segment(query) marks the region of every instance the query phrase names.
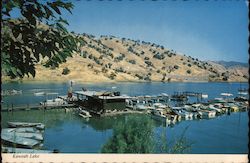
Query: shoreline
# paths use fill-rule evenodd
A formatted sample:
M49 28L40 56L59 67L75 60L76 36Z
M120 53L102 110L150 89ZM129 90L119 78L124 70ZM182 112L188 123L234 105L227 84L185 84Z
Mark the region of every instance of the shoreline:
M244 81L199 81L195 80L183 81L171 81L167 82L157 81L141 81L137 80L133 81L129 80L119 81L76 81L73 79L71 80L74 82L80 84L95 84L93 83L100 84L100 83L107 84L125 83L248 83L248 80ZM43 83L45 84L52 83L56 83L61 84L70 82L70 80L64 81L66 80L1 80L1 84L17 83L30 84L30 83L35 84L39 84Z

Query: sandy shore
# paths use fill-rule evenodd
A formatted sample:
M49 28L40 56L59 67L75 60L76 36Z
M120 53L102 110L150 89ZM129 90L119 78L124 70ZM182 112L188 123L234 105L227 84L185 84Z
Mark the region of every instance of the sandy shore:
M71 81L74 81L75 83L84 84L101 83L142 83L159 82L163 82L159 80L144 81L146 80L88 80L70 79L64 79L58 80L48 79L40 80L29 78L31 79L24 78L26 79L14 79L2 78L2 83L9 83L13 82L24 83L67 83ZM187 80L174 80L170 81L164 81L164 83L173 83L177 82L190 83L200 83L213 82L234 83L241 82L246 83L249 81L247 80L244 81L240 80L222 81L209 81Z

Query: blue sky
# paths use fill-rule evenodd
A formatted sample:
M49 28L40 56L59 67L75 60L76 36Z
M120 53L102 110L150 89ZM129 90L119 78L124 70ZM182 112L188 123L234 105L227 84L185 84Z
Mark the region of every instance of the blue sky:
M203 0L199 1L175 1L171 0L167 1L121 1L117 0L109 1L83 1L72 1L75 6L71 14L64 11L62 17L68 20L69 24L68 29L77 33L85 33L92 34L96 36L105 35L110 35L155 43L162 45L168 48L189 56L203 60L217 60L248 62L248 11L246 1L242 0L236 1L207 1Z
M111 35L139 40L148 41L159 44L187 55L204 60L217 60L234 61L247 62L248 58L248 29L247 6L245 1L186 1L104 1L74 1L73 15L66 13L62 16L68 20L69 24L68 29L74 31L78 33L88 33L96 36L105 35Z

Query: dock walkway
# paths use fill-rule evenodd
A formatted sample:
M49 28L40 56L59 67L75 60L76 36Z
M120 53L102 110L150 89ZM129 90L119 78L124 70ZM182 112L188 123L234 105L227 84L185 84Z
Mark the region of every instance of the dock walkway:
M45 106L47 105L33 104L19 105L15 105L11 104L10 106L3 106L2 104L1 109L1 111L4 112L14 111L27 110L43 110L52 109L61 108L74 107L77 105L73 104L66 104L52 106L52 105Z

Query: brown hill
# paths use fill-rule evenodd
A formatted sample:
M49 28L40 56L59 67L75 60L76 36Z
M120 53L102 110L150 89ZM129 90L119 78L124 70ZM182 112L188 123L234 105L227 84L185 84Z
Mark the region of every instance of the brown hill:
M98 39L91 35L84 34L82 37L86 44L81 47L81 54L74 54L72 58L68 58L66 63L61 64L58 68L51 68L49 69L42 66L42 63L36 65L36 78L30 78L26 77L21 80L28 81L64 81L73 80L81 82L105 82L128 81L161 81L165 82L174 81L223 81L248 81L248 68L244 67L225 68L224 66L213 62L207 62L181 54L156 44L142 41L122 38L122 39L111 36L102 36ZM9 80L7 76L2 76L2 80L6 81Z

